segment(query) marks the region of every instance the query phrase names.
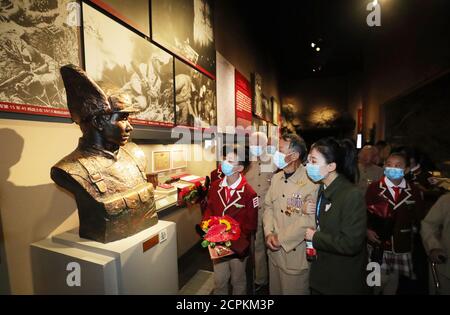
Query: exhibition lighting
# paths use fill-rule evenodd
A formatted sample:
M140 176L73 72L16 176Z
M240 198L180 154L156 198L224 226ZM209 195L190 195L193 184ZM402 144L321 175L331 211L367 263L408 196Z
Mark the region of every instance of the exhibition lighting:
M317 47L316 50L318 53L320 51L320 47Z
M313 42L311 44L312 49L313 48L317 45Z

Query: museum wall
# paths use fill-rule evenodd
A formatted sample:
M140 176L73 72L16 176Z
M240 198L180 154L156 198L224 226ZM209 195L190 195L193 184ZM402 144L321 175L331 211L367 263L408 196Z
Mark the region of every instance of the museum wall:
M2 265L5 261L9 275L10 291L14 294L28 294L33 293L30 258L30 244L50 236L78 226L78 219L75 202L72 196L59 188L52 182L49 175L51 166L77 146L78 139L81 133L75 124L54 123L7 119L0 119L0 142L2 146L0 157L0 210L6 257L1 257Z
M0 142L2 146L0 157L0 241L0 293L33 294L33 288L30 257L30 244L78 226L78 218L75 201L71 195L54 184L49 175L51 166L76 148L81 132L75 124L48 121L39 118L31 120L11 119L9 115L2 115L0 117ZM258 46L245 30L245 26L236 14L238 2L216 1L215 29L216 49L242 73L249 79L252 72L259 72L263 79L263 91L268 97L273 96L280 99L275 68L270 59ZM185 228L180 228L178 238L184 241L178 249L178 255L183 254L199 240L193 230L193 224L197 223L200 215L195 209L169 214L165 219L174 221L182 220L188 223ZM215 162L196 161L189 163L186 172L203 176L208 174L216 166ZM157 145L142 145L151 166L151 152L165 147Z
M368 44L365 48L364 87L363 93L365 130L366 134L373 124L377 124L377 139L384 139L382 105L388 101L412 89L450 69L450 54L448 42L449 37L449 20L441 14L433 14L444 10L444 1L437 1L432 7L425 1L413 0L414 3L405 8L405 4L397 1L389 1L382 5L382 26L374 28L368 39Z
M349 98L349 78L342 76L337 77L320 77L296 81L287 86L283 86L282 95L283 105L293 104L295 111L293 124L300 125L301 129L310 129L326 127L335 117L348 110Z
M262 78L262 93L268 97L274 96L277 100L281 99L279 90L277 70L272 58L268 50L263 47L270 44L269 38L267 42L259 43L251 36L252 32L248 28L253 27L245 23L246 14L258 14L254 12L242 12L243 8L240 0L219 0L215 2L215 24L216 50L219 52L241 73L250 81L251 73L258 72Z
M75 201L71 195L54 184L49 175L51 166L75 148L81 133L75 124L42 122L6 119L0 119L0 143L2 143L2 153L0 157L0 211L3 233L0 263L1 287L2 293L10 291L15 294L33 294L29 245L32 243L78 226L78 218ZM199 240L193 226L201 220L200 209L188 210L166 216L163 220L173 221L182 220L185 224L183 228L178 230L178 239L180 243L178 252L181 256ZM215 161L198 161L190 163L187 168L178 170L201 176L208 175L215 166ZM153 151L172 150L176 145L141 145L147 157L148 165L151 169L151 157ZM181 146L186 149L190 148L202 152L201 146ZM163 173L161 177L167 176L171 173ZM5 284L10 283L10 288Z

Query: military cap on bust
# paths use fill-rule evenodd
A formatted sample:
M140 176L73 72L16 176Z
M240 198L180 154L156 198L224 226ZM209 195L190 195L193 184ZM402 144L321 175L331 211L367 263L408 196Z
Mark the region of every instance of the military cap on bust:
M115 113L119 112L132 113L139 111L132 106L129 97L125 94L115 94L108 97L98 85L94 81L90 79L82 69L74 65L70 64L63 66L60 70L66 91L67 99L67 104L73 121L78 124L95 116Z

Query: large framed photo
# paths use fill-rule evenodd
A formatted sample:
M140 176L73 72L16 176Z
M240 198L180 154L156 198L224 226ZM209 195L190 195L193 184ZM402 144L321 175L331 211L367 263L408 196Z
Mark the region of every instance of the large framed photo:
M150 36L150 23L149 0L132 0L134 1L126 0L90 0L90 1L108 12L148 37Z
M214 22L213 15L213 1L209 0L151 0L151 30L152 40L156 42L212 78L215 78L216 60L215 43L213 26Z
M178 125L198 128L206 128L216 126L217 122L216 87L216 82L188 65L177 59L175 61L175 82L176 104L176 122Z
M125 27L116 22L87 4L83 3L83 17L86 71L107 94L116 93L128 94L135 107L139 109L138 113L131 116L132 124L149 125L173 126L175 118L174 108L173 59L171 55Z
M171 169L171 151L154 151L152 154L152 171L153 173L157 173L167 171Z
M68 64L80 65L80 23L79 18L80 6L78 2L73 0L45 1L29 1L1 1L0 8L0 111L24 113L52 116L70 117L66 102L66 95L63 82L59 72L61 66Z

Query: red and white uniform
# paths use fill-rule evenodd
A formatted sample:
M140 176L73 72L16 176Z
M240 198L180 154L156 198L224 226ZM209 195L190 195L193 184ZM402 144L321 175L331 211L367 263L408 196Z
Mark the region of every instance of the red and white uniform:
M251 234L255 232L257 228L257 224L259 201L257 194L247 182L244 176L241 175L237 181L229 187L225 176L222 180L217 180L212 182L208 193L208 199L206 211L203 216L203 220L207 220L212 216L220 216L227 215L239 222L241 230L241 238L232 242L231 248L238 256L243 257L248 256L251 237Z
M222 173L221 169L221 165L219 164L218 168L213 170L210 175L211 183L220 179L222 179L226 176Z

